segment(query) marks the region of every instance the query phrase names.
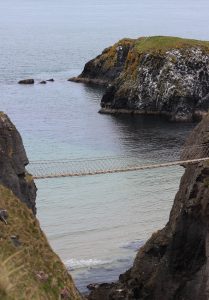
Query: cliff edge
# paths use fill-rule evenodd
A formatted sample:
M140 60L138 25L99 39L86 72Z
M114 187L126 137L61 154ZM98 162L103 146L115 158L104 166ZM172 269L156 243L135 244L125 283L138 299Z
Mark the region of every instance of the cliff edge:
M121 113L144 114L156 114L163 115L174 121L192 121L201 119L207 113L209 106L209 42L173 37L155 36L153 37L144 37L137 39L124 39L112 46L104 50L101 55L90 61L86 64L83 71L78 77L69 79L76 82L92 83L106 85L107 89L101 101L101 113Z
M179 190L176 195L167 225L161 230L155 232L142 248L139 249L132 268L120 276L118 282L110 284L101 284L90 293L89 300L117 300L121 299L128 300L157 300L161 299L166 300L204 300L209 299L209 192L209 161L198 163L186 166L184 175L181 180ZM186 146L205 145L196 152L198 158L205 157L205 151L209 149L209 115L207 115L199 124L189 137ZM188 154L182 153L183 157L185 155L190 158Z
M52 250L45 236L41 230L38 221L34 215L36 211L35 207L36 189L32 176L27 173L25 167L28 163L28 161L20 135L8 117L4 113L0 113L0 217L0 299L5 300L24 300L28 299L41 300L56 300L61 299L78 300L82 299L65 267L59 258Z
M25 168L29 162L28 161L22 141L21 137L19 133L14 126L7 115L0 111L0 183L12 190L13 193L32 210L35 215L36 211L36 206L35 202L36 196L36 187L33 180L31 175L27 172Z

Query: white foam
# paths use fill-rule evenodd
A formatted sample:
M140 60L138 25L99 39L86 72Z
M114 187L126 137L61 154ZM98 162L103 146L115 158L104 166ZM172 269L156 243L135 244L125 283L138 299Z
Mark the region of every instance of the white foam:
M81 260L76 259L72 258L74 259L70 259L65 262L66 267L70 270L74 269L87 268L93 267L96 266L103 265L111 263L111 261L108 261L96 259L79 259Z

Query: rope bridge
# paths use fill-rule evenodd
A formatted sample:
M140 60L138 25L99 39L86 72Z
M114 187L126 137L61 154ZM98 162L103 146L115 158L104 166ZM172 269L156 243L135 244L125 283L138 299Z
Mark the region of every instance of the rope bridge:
M53 178L68 177L92 175L114 173L133 171L143 170L182 165L192 164L204 161L209 160L209 145L194 145L196 146L182 148L181 151L168 155L166 151L153 151L147 154L146 155L146 159L143 157L119 156L115 157L108 157L72 159L54 160L50 160L32 161L27 168L30 173L33 174L34 179L42 179ZM181 156L181 160L177 158ZM166 161L164 160L166 155Z

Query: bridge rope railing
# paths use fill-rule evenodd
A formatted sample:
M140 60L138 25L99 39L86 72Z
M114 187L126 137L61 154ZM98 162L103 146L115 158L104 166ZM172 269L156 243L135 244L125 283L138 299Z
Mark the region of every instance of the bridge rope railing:
M147 157L140 156L136 157L130 156L116 156L89 158L68 159L54 160L49 160L31 161L27 169L34 177L34 179L55 178L92 175L114 173L133 171L151 169L196 163L207 160L209 159L209 145L193 145L195 146L184 147L180 150L168 154L168 150L164 151L152 151L145 156Z

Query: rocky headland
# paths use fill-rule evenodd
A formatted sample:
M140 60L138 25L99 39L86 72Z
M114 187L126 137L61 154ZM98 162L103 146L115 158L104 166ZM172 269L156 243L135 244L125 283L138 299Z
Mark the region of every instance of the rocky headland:
M209 42L171 37L156 36L154 37L144 37L137 39L124 39L112 46L106 49L98 56L86 64L83 71L78 77L70 78L69 81L88 83L107 86L107 89L101 101L101 113L157 114L165 116L174 121L192 121L201 119L207 112L209 107Z
M181 180L179 190L176 195L167 225L161 230L155 232L152 236L138 252L132 267L125 273L120 275L118 282L110 284L103 284L96 286L89 296L89 300L117 300L121 299L128 300L157 300L161 299L166 300L209 300L209 161L203 162L185 166L185 172ZM209 113L199 124L192 133L186 143L186 153L182 152L183 159L193 159L194 152L188 153L188 147L193 147L197 145L195 154L198 159L209 155Z
M45 236L41 230L38 221L35 216L36 210L35 200L36 198L36 187L32 175L28 174L25 168L28 163L28 161L20 135L8 117L4 113L0 113L0 212L0 299L5 300L20 300L24 299L45 300L54 300L63 299L78 300L82 299L65 267L59 258L52 250Z

